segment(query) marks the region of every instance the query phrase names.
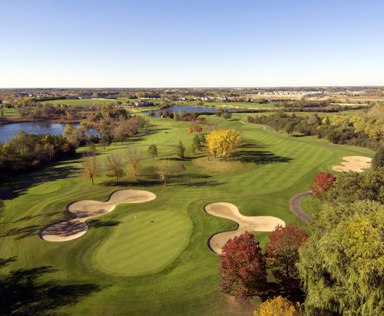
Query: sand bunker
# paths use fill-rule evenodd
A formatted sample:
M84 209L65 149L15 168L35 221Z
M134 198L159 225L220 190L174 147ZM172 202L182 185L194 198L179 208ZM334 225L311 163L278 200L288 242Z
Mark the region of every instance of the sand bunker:
M371 167L371 158L362 156L346 156L342 158L344 161L339 165L334 166L333 165L332 170L339 172L347 172L351 171L355 172L359 172L359 173L364 171L364 169L367 169Z
M43 240L54 242L62 242L72 240L80 237L86 233L88 229L88 227L85 221L96 216L99 216L113 211L117 205L125 203L140 203L156 199L156 195L149 191L135 190L121 190L113 193L110 197L108 201L104 202L93 200L83 200L73 203L68 206L68 211L74 215L74 218L69 220L53 224L46 227L41 231L40 236Z
M269 232L273 231L277 225L285 226L285 222L277 217L269 216L246 216L242 215L234 204L222 202L217 203L212 203L205 206L205 211L214 216L231 220L238 223L238 228L233 231L217 233L210 238L208 242L211 249L218 254L222 253L222 248L227 241L232 238L240 235L246 231Z

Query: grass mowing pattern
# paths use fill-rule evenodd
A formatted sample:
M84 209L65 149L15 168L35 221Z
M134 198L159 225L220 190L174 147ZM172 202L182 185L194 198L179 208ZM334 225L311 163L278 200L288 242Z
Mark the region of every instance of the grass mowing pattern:
M188 217L179 213L167 211L152 211L129 214L123 223L119 225L109 238L104 241L95 253L95 259L100 268L107 273L125 276L136 276L143 275L160 271L174 260L178 256L188 243L192 225Z
M331 166L340 163L342 156L354 155L357 150L359 155L372 156L372 152L360 148L334 145L311 137L298 138L275 132L268 128L240 123L237 119L246 120L246 115L236 115L229 121L212 116L208 117L209 122L217 123L217 128L234 128L239 131L246 145L239 149L233 161L227 162L213 161L205 166L203 157L196 163L191 154L191 144L193 135L187 134L186 129L190 123L164 119L151 119L151 132L146 137L138 137L126 144L116 143L107 148L97 147L98 159L102 160L110 153L124 152L128 146L140 148L145 152L150 144L158 144L159 156L167 154L169 158L177 158L172 152L180 139L187 148L186 156L192 159L182 161L187 170L171 179L166 188L150 175L157 160L146 159L137 179L131 171L120 185L111 185L111 179L104 176L96 178L94 187L89 180L85 182L78 177L81 160L76 159L59 163L0 185L0 191L7 192L12 188L19 187L5 202L5 208L0 217L0 257L5 258L16 256L15 261L0 271L5 274L11 270L26 269L49 266L56 270L38 280L78 286L85 283L96 285L100 288L91 295L80 296L76 304L68 304L57 310L57 314L85 315L239 315L240 306L219 291L219 258L208 249L207 240L214 233L236 228L233 222L211 216L203 211L203 207L208 203L224 201L237 205L241 213L248 216L266 215L277 216L286 222L306 226L289 210L289 200L296 194L308 190L315 174L320 171L329 171ZM62 244L46 243L37 236L41 228L55 221L68 219L67 204L72 201L88 199L107 200L110 194L118 189L145 189L156 194L157 199L149 203L121 206L113 212L105 215L82 238ZM178 214L182 220L179 225L187 225L188 234L183 231L176 236L161 240L161 230L168 225L175 227L172 223L153 229L149 223L136 233L141 245L134 250L137 255L148 256L158 238L160 247L172 246L177 238L181 239L178 250L165 256L163 263L150 271L150 262L141 257L137 265L146 266L146 272L129 270L133 264L124 251L113 253L114 249L129 249L131 244L129 222L134 214L159 214L159 225L169 212ZM115 271L105 272L115 261L121 264ZM267 239L268 234L254 234L263 244ZM228 164L224 169L220 164ZM163 256L160 252L154 256ZM174 160L175 165L181 161ZM80 152L87 150L81 147Z

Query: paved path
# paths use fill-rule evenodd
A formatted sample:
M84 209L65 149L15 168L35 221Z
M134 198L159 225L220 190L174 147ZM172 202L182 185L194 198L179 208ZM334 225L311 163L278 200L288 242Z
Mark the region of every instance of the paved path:
M303 198L311 194L310 190L305 192L303 192L296 195L290 200L290 207L291 211L306 223L310 223L311 219L311 217L303 211L303 210L300 204Z

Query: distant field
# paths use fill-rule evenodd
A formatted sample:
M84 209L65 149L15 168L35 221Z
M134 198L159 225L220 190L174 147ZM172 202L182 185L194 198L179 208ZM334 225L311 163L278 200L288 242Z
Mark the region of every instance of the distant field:
M5 108L3 109L5 117L15 116L18 115L17 109L15 108Z
M348 155L372 155L371 151L359 148L335 145L312 137L292 137L255 124L244 124L247 115L234 114L229 121L210 115L207 120L219 128L234 128L240 132L243 140L242 144L229 162L208 159L201 154L192 155L191 146L193 135L187 133L188 122L151 118L150 134L133 138L128 143L114 143L107 148L97 147L98 160L103 161L110 153L124 153L129 146L142 150L145 156L149 144L158 144L159 158L154 160L146 157L136 178L131 170L117 186L106 176L97 177L94 185L79 178L81 158L59 163L36 172L0 184L0 193L6 193L5 208L1 215L0 253L3 259L13 258L13 262L2 268L2 273L23 269L30 302L41 293L50 296L52 286L62 290L60 296L54 298L56 308L55 313L38 310L53 315L114 315L123 313L129 315L239 315L240 305L219 291L219 257L208 250L207 241L213 233L236 228L234 222L208 215L202 208L208 203L222 201L236 204L243 215L268 215L280 217L286 222L306 227L289 209L289 201L295 194L308 190L314 175L320 171L329 171L332 165L340 163L342 157ZM100 216L89 222L89 231L81 238L63 243L51 243L41 240L38 234L44 226L71 217L65 207L71 202L87 199L107 200L110 194L117 190L131 188L151 191L157 195L156 200L139 204L123 204L110 213ZM160 159L171 158L177 170L182 163L187 170L175 173L165 188L154 175L154 169ZM174 147L181 140L187 148L185 160L177 160ZM264 248L268 233L255 233ZM81 148L79 152L84 153L88 148ZM208 128L203 125L203 131L208 132Z
M40 103L45 104L54 104L58 105L61 104L70 105L74 106L75 105L79 106L100 105L112 103L115 103L120 100L121 102L125 101L125 99L110 99L106 100L102 99L76 99L72 100L66 99L61 99L57 100L43 101Z

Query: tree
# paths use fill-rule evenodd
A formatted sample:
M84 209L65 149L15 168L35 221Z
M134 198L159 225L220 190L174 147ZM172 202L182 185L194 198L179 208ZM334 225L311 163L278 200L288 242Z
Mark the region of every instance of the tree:
M350 203L360 200L368 200L377 201L384 204L384 170L381 168L376 170L370 169L367 170L362 173L349 172L339 175L333 186L322 197L330 203L335 203L339 202Z
M383 292L384 278L383 264L384 260L383 234L384 220L384 206L380 203L369 201L359 201L354 203L324 204L312 224L312 234L307 241L299 251L300 260L298 266L299 273L307 295L305 303L307 315L324 315L328 313L344 315L381 315L384 308Z
M289 224L285 227L278 225L270 235L265 249L268 266L271 270L275 278L287 289L293 290L298 287L300 282L296 264L299 260L298 249L304 244L308 237L304 230L292 224Z
M185 151L186 149L182 142L183 141L180 141L176 148L176 152L177 156L181 159L184 159L185 157Z
M125 175L125 171L123 168L123 161L121 155L116 154L112 154L108 156L107 157L105 163L105 167L107 171L107 176L116 178L116 183L118 183L120 177L124 176Z
M259 244L249 232L245 232L239 236L237 236L232 239L228 240L222 249L222 253L220 256L220 264L221 286L222 291L243 300L258 293L259 290L263 289L266 279L266 260L262 253Z
M156 145L154 144L153 144L149 146L147 151L150 156L151 156L153 160L158 156L158 150Z
M100 143L103 147L105 150L105 147L110 145L112 143L112 139L110 135L105 133L105 134L102 135L100 139Z
M136 148L128 148L126 152L126 159L128 163L128 166L132 168L136 177L137 174L138 169L139 171L141 160L142 162L142 152Z
M172 165L170 161L168 160L161 160L157 166L156 167L155 171L159 178L164 184L164 186L167 186L167 181L171 175L172 173Z
M207 147L207 151L215 157L224 158L224 160L227 160L236 148L239 143L240 143L241 139L240 135L236 131L232 129L228 129L224 130L214 130L206 136Z
M260 304L258 308L254 312L253 316L301 316L302 312L300 304L296 304L296 307L292 302L282 296L278 296L274 298L267 300Z
M200 133L199 134L195 134L193 138L192 145L192 151L195 155L196 151L201 151L204 149L205 145L205 135Z
M94 177L100 175L101 171L101 169L96 157L92 156L93 157L87 157L83 163L83 168L82 177L85 179L91 179L93 186L94 184Z
M378 151L377 151L373 157L372 162L372 168L375 170L384 167L384 147L379 147Z
M329 173L323 172L319 173L317 173L314 178L313 182L311 186L311 192L314 197L320 197L333 186L335 179L333 175Z

